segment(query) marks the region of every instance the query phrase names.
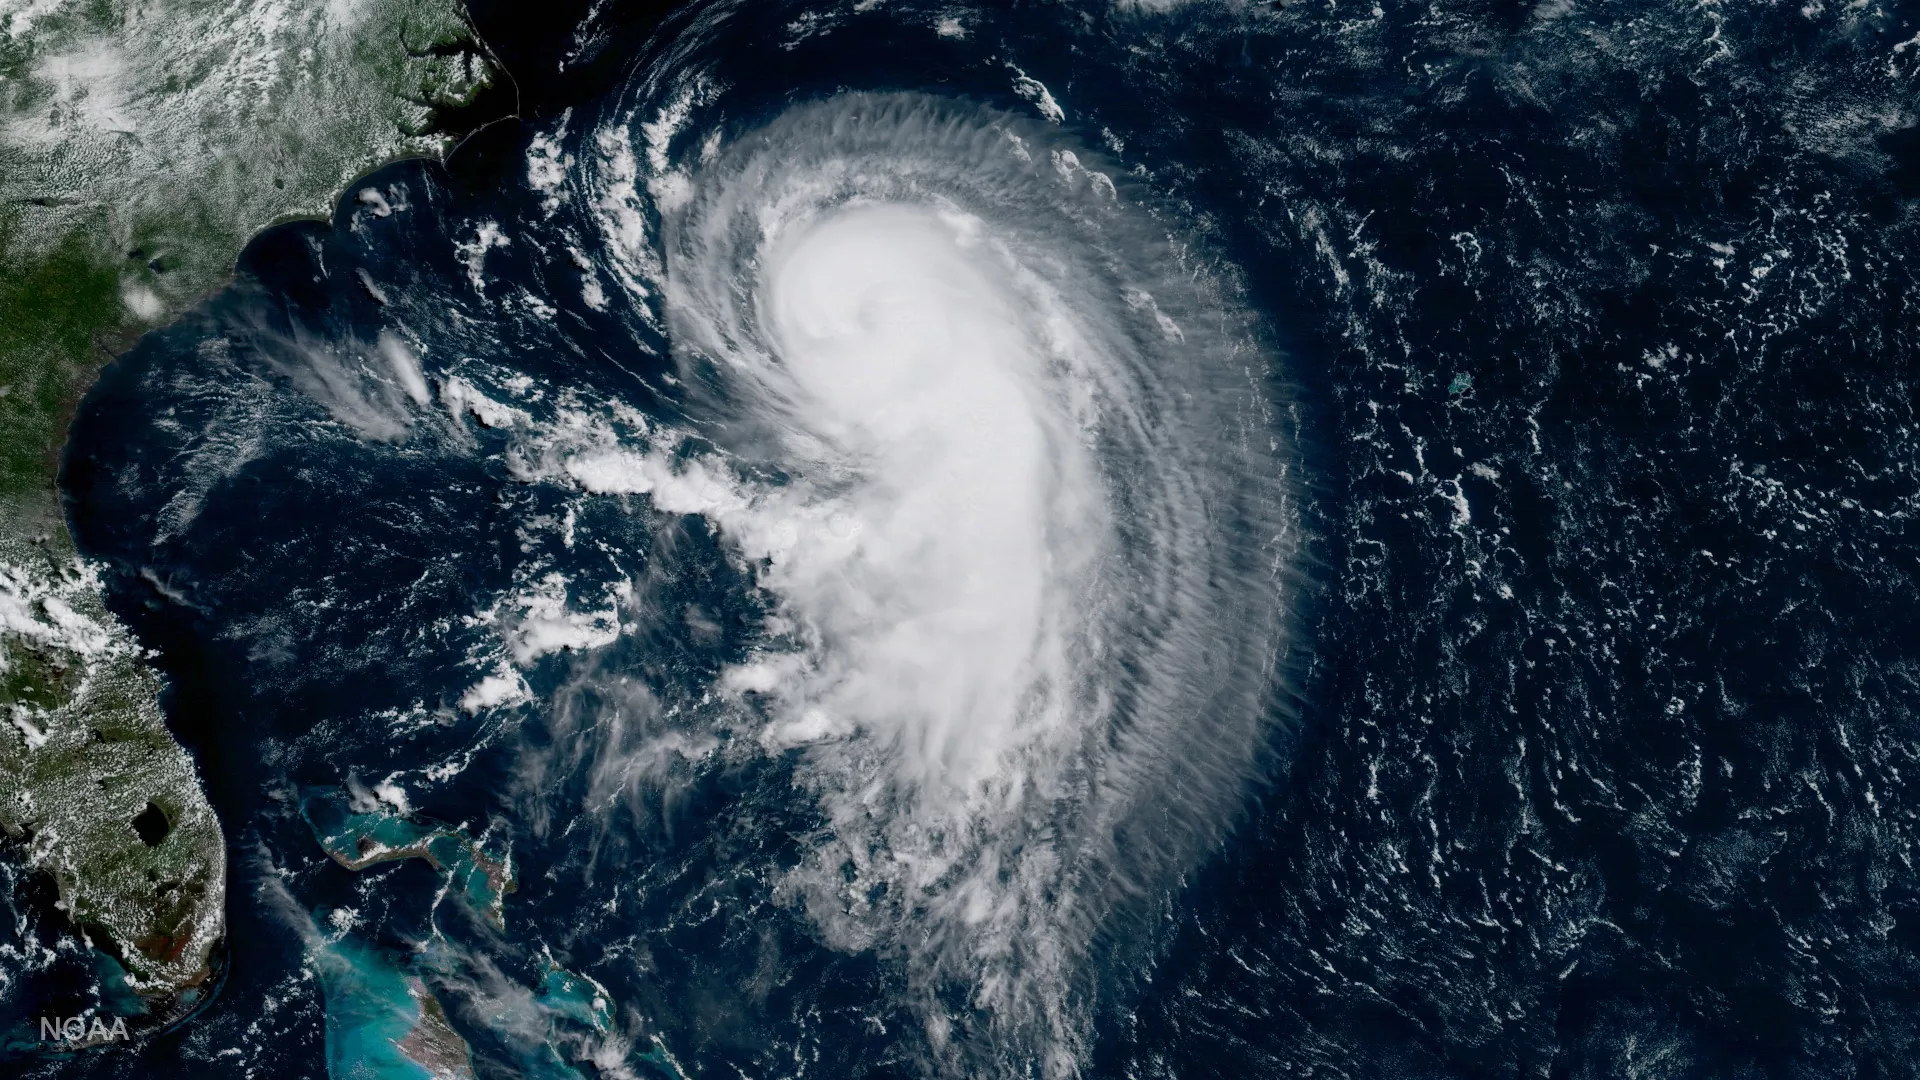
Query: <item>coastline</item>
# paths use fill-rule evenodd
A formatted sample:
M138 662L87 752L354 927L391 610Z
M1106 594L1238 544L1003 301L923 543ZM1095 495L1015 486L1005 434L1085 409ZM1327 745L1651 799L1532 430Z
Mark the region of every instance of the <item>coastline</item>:
M0 719L0 825L9 837L9 860L52 878L59 892L46 933L100 938L96 951L119 966L145 1012L135 1031L161 1030L194 1011L217 981L228 885L227 842L192 756L172 735L161 707L162 678L122 622L108 610L96 576L74 548L57 484L72 421L100 372L148 333L174 321L233 283L236 258L261 232L296 220L326 221L359 179L408 158L445 161L471 133L444 130L441 113L468 107L506 75L454 0L375 0L336 20L322 11L263 40L261 27L215 25L206 6L179 0L160 9L76 4L0 18L0 64L26 88L0 103L0 160L13 177L0 185L0 313L0 439ZM216 86L251 45L278 79L263 92L237 78ZM111 56L114 64L80 83L62 74L72 56ZM196 82L180 85L180 71L197 59ZM165 826L142 834L142 815Z

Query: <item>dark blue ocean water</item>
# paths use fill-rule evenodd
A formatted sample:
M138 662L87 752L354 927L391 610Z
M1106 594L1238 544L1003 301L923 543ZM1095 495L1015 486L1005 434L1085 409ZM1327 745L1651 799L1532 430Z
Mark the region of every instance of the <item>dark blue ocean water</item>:
M781 756L631 759L651 714L704 709L703 688L757 644L768 603L702 518L651 514L639 495L584 502L529 475L506 427L410 421L404 382L362 377L396 318L435 393L457 376L545 423L576 402L622 402L656 419L686 419L663 337L620 298L596 309L567 238L590 235L580 199L549 213L526 156L545 137L585 160L597 125L663 93L651 80L698 68L716 89L688 130L748 131L791 105L849 90L924 90L1033 116L1014 69L1048 87L1071 135L1127 169L1237 281L1282 362L1268 391L1305 483L1291 702L1232 834L1093 959L1085 1076L1908 1076L1920 1041L1919 545L1914 97L1920 20L1909 4L1289 4L754 5L725 17L694 4L649 37L638 11L552 26L524 13L476 12L526 74L525 115L475 134L446 165L403 161L354 183L329 221L281 226L248 247L233 286L113 364L80 412L62 477L77 538L110 572L112 602L169 674L168 720L197 758L232 845L230 960L217 998L191 1021L132 1050L42 1063L43 1075L323 1076L413 977L441 997L485 1075L710 1075L907 1076L921 1072L915 1004L887 955L829 947L775 880L819 825ZM352 871L329 860L299 806L312 792L375 787L402 773L414 817L511 852L515 882L498 929L419 858ZM523 665L524 704L468 711L460 703L497 658L501 631L474 614L552 573L577 611L633 586L675 619ZM614 1010L603 1027L540 996L555 969L597 979ZM469 264L480 221L510 237ZM429 784L406 772L456 757L460 768ZM700 153L693 135L664 147L675 161Z

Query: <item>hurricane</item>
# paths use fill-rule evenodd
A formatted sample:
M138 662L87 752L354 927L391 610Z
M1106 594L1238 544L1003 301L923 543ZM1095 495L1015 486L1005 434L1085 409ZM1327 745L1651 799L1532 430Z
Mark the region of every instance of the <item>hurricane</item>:
M502 1007L500 929L530 911L545 950L611 938L638 959L628 978L657 978L669 947L731 1012L776 1014L820 1053L809 1011L860 1000L858 1027L886 1029L889 1061L927 1076L1082 1076L1099 1037L1170 944L1164 912L1274 778L1288 746L1289 653L1301 534L1283 355L1236 269L1170 191L1121 157L1115 141L1068 125L1044 85L1003 70L998 94L832 86L768 96L708 62L742 15L724 7L695 18L603 101L529 127L488 188L405 163L355 182L329 231L269 233L248 255L240 284L170 332L178 349L125 367L127 381L175 402L137 458L100 468L123 498L160 500L139 580L223 617L218 639L244 642L264 743L285 777L258 805L358 869L369 858L345 838L381 819L448 821L494 892L430 904L418 973L485 1016ZM403 985L311 920L365 918L361 904L304 917L280 882L289 856L270 845L249 862L267 904L335 987ZM203 560L271 549L279 599L242 616L213 594L240 576ZM539 1029L543 1005L498 1036L509 1048ZM753 955L782 991L726 973ZM244 489L269 501L242 522L224 502ZM277 504L326 491L324 513ZM580 1033L598 1051L636 1033ZM720 941L679 941L719 918ZM256 487L281 468L307 480ZM348 732L391 731L384 747Z
M703 151L692 168L657 178L660 247L631 259L674 348L676 380L709 453L681 454L693 431L653 428L645 448L614 444L561 454L556 469L588 491L648 493L657 509L706 517L772 598L765 641L717 680L739 741L799 760L795 785L821 812L803 861L781 880L834 946L897 955L911 974L933 1050L955 1048L954 1027L1043 1053L1051 1075L1070 1075L1083 1048L1090 945L1207 852L1245 797L1271 739L1287 537L1285 475L1267 391L1274 365L1224 282L1160 215L1047 125L961 100L906 94L846 94L795 106L749 131L680 134ZM607 240L620 243L628 205L588 180ZM619 148L645 117L594 139Z
M61 894L0 857L0 1054L38 1075L920 1080L1899 1074L1916 1025L1897 1005L1918 975L1911 750L1915 743L1914 354L1918 47L1892 8L1582 1L1514 5L962 0L742 0L534 6L469 1L469 45L380 40L421 69L494 81L422 86L413 142L441 156L353 158L350 172L294 172L316 145L291 135L228 167L316 214L263 227L222 279L180 253L204 213L102 247L88 302L158 311L77 402L58 473L76 563L42 543L10 626L72 661L9 668L0 695L24 756L38 739L99 764L76 795L110 849L157 859L194 841L227 927L162 1008L124 986L108 937L161 962L175 939L62 926ZM118 731L16 696L37 680L112 705L122 686L85 672L144 664L145 727L211 809L195 825L92 748ZM52 1017L128 1017L111 1053L36 1038L30 1006ZM127 95L111 145L148 154L164 112ZM202 93L191 67L138 65L125 78L169 101ZM49 120L82 123L106 100L45 93ZM51 383L8 375L0 392L58 413ZM29 215L94 213L80 196L17 204ZM186 886L157 873L127 895L175 896ZM49 71L84 54L20 54Z

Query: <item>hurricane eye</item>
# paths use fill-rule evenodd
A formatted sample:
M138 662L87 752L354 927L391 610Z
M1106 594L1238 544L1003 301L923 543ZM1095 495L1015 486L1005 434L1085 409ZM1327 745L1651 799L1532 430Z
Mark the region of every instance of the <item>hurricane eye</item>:
M837 948L897 950L915 983L963 993L1026 1047L1070 1045L1083 1036L1068 1019L1094 970L1088 909L1123 905L1205 851L1244 792L1269 720L1263 660L1278 643L1281 607L1259 580L1256 536L1286 532L1262 492L1274 474L1224 435L1265 408L1232 381L1234 357L1257 354L1244 320L1176 262L1149 208L1123 200L1095 152L1041 126L968 103L908 94L844 95L796 106L680 173L662 221L661 314L677 343L682 384L718 389L691 399L788 479L762 488L733 466L717 470L734 492L700 511L747 560L778 624L805 631L771 636L720 674L719 688L760 747L798 761L797 783L827 822L784 885ZM631 456L620 479L596 469L599 491L642 490L673 468ZM1235 506L1271 531L1226 536L1208 525L1207 502ZM1123 848L1110 837L1150 819ZM1068 882L1110 882L1083 896ZM944 1017L924 1017L936 1042Z

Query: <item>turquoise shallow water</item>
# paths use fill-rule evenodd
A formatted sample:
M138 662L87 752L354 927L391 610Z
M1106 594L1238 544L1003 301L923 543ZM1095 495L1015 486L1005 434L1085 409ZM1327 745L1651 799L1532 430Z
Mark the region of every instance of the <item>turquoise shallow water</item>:
M465 827L441 825L389 810L352 810L350 796L340 789L318 789L301 800L302 813L323 849L342 865L354 870L406 858L422 858L443 875L453 893L473 910L497 925L503 921L506 895L514 889L511 853L495 833L473 838Z
M316 917L309 943L310 964L320 974L325 1012L328 1073L334 1080L380 1080L437 1075L434 1066L409 1053L408 1039L426 1022L437 1031L439 1019L426 1015L430 1007L444 1013L427 980L470 977L459 951L439 935L438 922L430 922L432 936L401 957L353 935L356 918ZM340 864L359 873L407 859L421 859L438 873L445 886L437 894L498 925L511 882L509 856L468 835L466 828L429 822L391 809L352 809L353 796L340 789L318 789L302 799L302 813L321 846ZM490 1021L522 1032L515 1055L520 1074L530 1080L582 1080L583 1074L564 1056L584 1037L605 1039L615 1034L615 1004L606 988L589 977L570 972L547 956L538 985L518 1003L510 996L496 1000ZM662 1046L640 1051L636 1058L670 1076L680 1075ZM461 1043L459 1058L471 1052ZM328 933L328 924L346 928Z
M326 1018L326 1058L328 1075L334 1080L433 1080L429 1069L407 1057L397 1048L422 1021L423 1007L410 988L411 979L400 966L374 947L345 937L314 950L313 967L320 979Z
M707 690L761 641L769 604L714 530L629 492L595 496L541 478L539 432L608 401L663 425L684 420L665 333L624 304L621 266L585 219L610 187L643 192L650 153L677 170L800 102L852 89L920 92L1041 123L1181 209L1290 346L1267 391L1309 477L1298 697L1279 711L1297 732L1208 864L1105 925L1083 968L1083 1077L1888 1077L1909 1075L1920 1038L1920 770L1920 537L1919 142L1907 120L1920 63L1914 6L1662 3L963 4L702 5L645 54L516 4L517 46L548 34L547 72L595 66L642 115L624 164L596 139L613 106L588 94L475 141L447 170L406 162L364 179L392 213L347 194L333 222L277 229L249 252L238 286L115 365L78 417L66 481L82 546L109 564L116 606L174 675L173 719L204 761L236 866L233 976L191 1032L131 1063L54 1064L49 1075L320 1077L337 1027L300 928L378 951L389 969L342 977L340 1023L372 1053L401 1020L393 978L421 977L489 1068L548 1077L626 1069L897 1080L924 1075L925 1015L945 1011L986 1075L1028 1075L1033 1048L977 1011L966 987L911 982L900 959L912 938L826 941L782 879L827 833L793 757L718 745ZM315 833L299 799L350 777L397 776L422 816L329 817ZM582 644L517 659L502 655L502 619ZM509 855L518 887L491 921L497 879L462 868ZM424 853L352 870L360 839ZM638 214L634 260L655 249L657 218ZM266 881L285 883L291 917L257 902ZM420 403L393 358L412 358L431 393ZM838 825L891 810L882 793ZM848 911L890 900L848 887Z

